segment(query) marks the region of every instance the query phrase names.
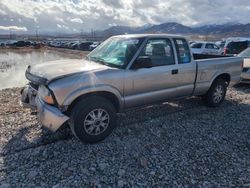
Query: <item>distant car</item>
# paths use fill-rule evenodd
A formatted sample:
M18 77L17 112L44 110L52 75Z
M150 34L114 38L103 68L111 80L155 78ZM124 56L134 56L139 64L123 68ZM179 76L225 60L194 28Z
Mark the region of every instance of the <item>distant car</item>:
M31 46L33 44L29 41L25 41L25 46Z
M4 42L0 42L0 46L3 47L5 47L5 43Z
M191 50L193 54L205 54L214 55L218 55L221 53L219 52L220 48L218 46L213 43L209 42L196 42L191 44Z
M74 49L79 50L88 51L91 44L92 46L93 42L89 41L85 41L87 42L82 42L74 44L72 47Z
M9 40L5 43L6 45L7 46L12 46L18 41L14 40Z
M26 46L26 42L24 41L18 41L13 44L15 47L25 47Z
M220 49L219 50L219 54L222 55L224 54L224 48L226 41L225 40L219 41L215 42L215 43Z
M76 42L70 45L71 50L72 49L73 49L77 50L78 48L79 42Z
M244 83L250 83L250 47L249 47L238 55L239 57L243 57L244 58L243 69L241 76L241 82Z
M197 42L193 41L189 41L189 43L190 45Z
M94 50L95 48L101 44L101 42L92 42L94 43L90 45L89 48L90 51Z
M89 46L93 44L93 42L83 42L78 45L78 50L82 50L86 51L89 50Z
M235 55L240 53L246 49L246 48L250 47L250 38L249 41L243 41L229 42L226 46L225 44L224 53L222 54L227 55Z
M66 44L66 48L72 49L72 46L77 42L69 42Z
M223 50L222 54L225 55L236 55L240 53L247 48L250 47L250 38L242 37L229 37L231 38L227 38L224 42Z

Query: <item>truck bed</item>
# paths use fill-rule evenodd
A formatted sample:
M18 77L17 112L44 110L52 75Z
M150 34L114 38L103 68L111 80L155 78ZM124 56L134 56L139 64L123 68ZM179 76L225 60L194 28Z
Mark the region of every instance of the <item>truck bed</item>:
M242 67L240 66L244 60L240 57L230 56L225 56L205 55L196 55L198 54L194 55L197 59L195 60L197 64L197 76L196 83L195 94L199 94L206 93L208 89L209 89L211 85L213 80L219 75L224 74L228 74L230 77L230 85L234 85L236 82L240 80L240 75L242 71Z

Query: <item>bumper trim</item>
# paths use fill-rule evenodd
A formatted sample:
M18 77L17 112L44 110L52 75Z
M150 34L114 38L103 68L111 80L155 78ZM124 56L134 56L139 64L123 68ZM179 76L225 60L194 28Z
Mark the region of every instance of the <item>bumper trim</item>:
M38 119L42 124L45 127L54 132L58 130L68 119L69 121L69 117L64 115L60 110L55 107L51 106L47 104L38 97L36 98L37 106L37 115Z

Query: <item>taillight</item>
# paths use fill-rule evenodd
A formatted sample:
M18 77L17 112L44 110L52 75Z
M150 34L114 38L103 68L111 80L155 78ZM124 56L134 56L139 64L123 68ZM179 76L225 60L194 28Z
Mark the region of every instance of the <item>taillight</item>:
M224 55L226 55L228 50L227 48L224 48Z

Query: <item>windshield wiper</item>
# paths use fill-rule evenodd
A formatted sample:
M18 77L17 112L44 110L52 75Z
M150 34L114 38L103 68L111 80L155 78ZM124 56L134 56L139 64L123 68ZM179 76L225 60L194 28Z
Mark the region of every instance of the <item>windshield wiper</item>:
M105 60L99 57L90 57L90 60L92 60L100 63L105 65L108 64L104 61Z

